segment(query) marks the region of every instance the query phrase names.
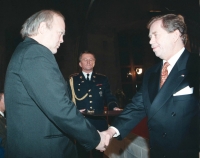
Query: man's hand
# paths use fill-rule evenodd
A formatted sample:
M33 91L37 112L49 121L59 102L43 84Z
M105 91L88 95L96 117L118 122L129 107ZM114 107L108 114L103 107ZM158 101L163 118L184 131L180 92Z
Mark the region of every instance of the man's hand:
M104 132L110 136L110 140L116 133L116 132L113 128L109 128L105 131Z
M81 113L85 111L85 109L80 109L79 112L81 112Z
M100 132L98 131L99 134L101 138L101 140L97 147L96 148L96 149L101 151L101 152L105 151L107 147L109 144L111 138L109 134L108 135L106 131Z

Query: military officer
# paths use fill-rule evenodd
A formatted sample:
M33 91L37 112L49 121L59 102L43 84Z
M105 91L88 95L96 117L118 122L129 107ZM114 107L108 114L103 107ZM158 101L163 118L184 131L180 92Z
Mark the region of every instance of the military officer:
M72 93L72 99L73 101L76 105L80 112L86 111L89 112L94 112L95 110L95 113L102 112L104 111L104 105L107 105L108 109L111 110L122 110L117 107L117 101L116 97L112 95L107 77L104 75L97 73L93 72L93 69L95 65L95 57L93 53L89 51L84 51L84 52L80 54L79 61L79 65L82 69L82 72L71 75L69 80L70 84L69 83ZM105 117L98 116L86 116L87 119L95 126L97 130L102 131L107 129L108 127L107 121L106 121ZM77 145L78 152L79 156L79 158L87 158L89 157L89 153L84 150L80 145ZM102 158L104 154L96 150L92 151L93 157L98 158Z

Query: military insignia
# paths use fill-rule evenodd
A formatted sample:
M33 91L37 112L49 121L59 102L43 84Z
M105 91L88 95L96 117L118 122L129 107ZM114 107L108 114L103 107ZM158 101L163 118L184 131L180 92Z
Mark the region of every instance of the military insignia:
M68 77L71 78L72 77L73 79L73 77L78 75L80 73L75 73L73 74L72 74Z
M102 93L103 94L101 90L99 93L100 97L102 97Z
M96 84L96 86L102 86L102 84Z
M80 91L80 89L77 90Z
M95 73L98 75L105 76L105 75L99 73Z
M186 75L181 75L181 77L184 77Z
M87 91L90 92L92 90L90 89Z
M98 88L101 89L101 88L102 87Z
M79 86L81 85L79 84L78 84Z

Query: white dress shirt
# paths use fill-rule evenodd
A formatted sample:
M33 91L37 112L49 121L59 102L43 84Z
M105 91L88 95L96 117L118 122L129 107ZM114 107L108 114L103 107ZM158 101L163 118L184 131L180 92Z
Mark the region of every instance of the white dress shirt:
M176 63L179 58L182 54L184 52L185 48L184 47L174 55L167 61L170 65L167 67L168 72L168 76L169 75L172 69ZM163 65L166 61L167 60L163 60Z
M85 77L85 79L87 79L87 75L88 73L82 71L82 72ZM90 71L89 76L89 80L91 80L92 71L91 73Z
M0 116L1 114L4 118L4 113L1 111L0 110Z

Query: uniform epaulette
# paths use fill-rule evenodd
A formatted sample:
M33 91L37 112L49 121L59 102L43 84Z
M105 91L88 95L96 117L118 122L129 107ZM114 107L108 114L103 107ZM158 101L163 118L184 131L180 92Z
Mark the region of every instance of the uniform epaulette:
M70 78L74 76L76 76L80 73L75 73L73 74L72 74L68 77Z
M98 75L106 76L106 75L98 73L94 73Z

